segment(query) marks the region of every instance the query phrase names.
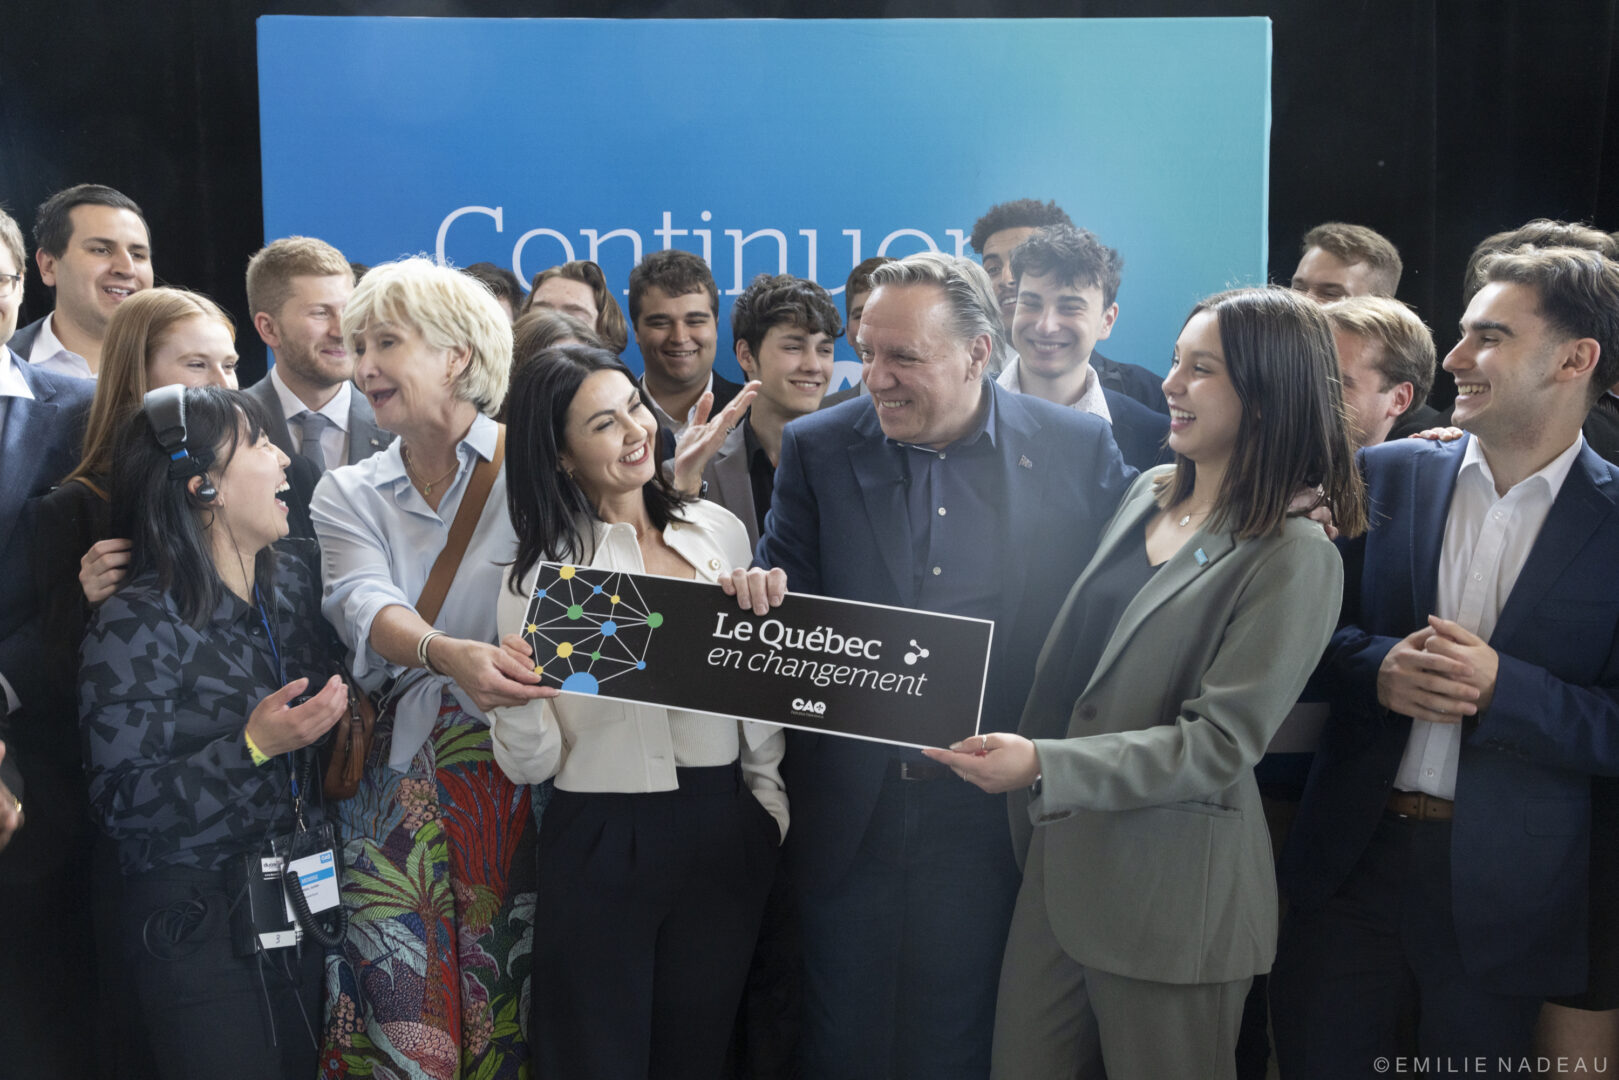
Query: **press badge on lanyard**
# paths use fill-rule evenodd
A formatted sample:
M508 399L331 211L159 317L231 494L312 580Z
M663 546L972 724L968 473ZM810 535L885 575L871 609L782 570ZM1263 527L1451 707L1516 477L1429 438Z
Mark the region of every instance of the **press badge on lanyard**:
M248 925L233 928L239 953L295 946L308 929L318 938L325 936L312 926L312 916L338 907L340 901L335 833L329 822L309 830L304 816L303 787L292 751L285 755L293 798L294 832L269 839L271 855L244 856L240 884L245 890L244 903L239 904L236 911L247 918ZM255 600L274 662L280 686L287 683L286 672L262 598L255 588ZM294 897L294 888L302 895Z

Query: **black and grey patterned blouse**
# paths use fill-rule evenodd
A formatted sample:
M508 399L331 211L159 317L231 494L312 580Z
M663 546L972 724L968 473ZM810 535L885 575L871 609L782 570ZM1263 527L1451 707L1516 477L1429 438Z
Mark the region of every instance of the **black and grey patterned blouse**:
M283 685L258 608L228 593L200 630L182 620L172 600L149 575L133 581L105 601L91 623L83 645L79 690L93 816L117 845L126 875L171 866L218 869L233 855L258 849L266 837L291 831L293 822L289 754L255 767L245 741L245 723L258 702ZM320 613L317 581L307 561L277 547L274 590L266 590L265 604L288 681L308 674L314 693L334 669L335 639ZM318 791L306 793L306 821L321 820Z

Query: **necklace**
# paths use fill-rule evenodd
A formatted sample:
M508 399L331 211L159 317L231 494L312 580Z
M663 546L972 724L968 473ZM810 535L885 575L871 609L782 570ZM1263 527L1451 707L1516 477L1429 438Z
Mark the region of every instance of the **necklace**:
M1191 511L1178 519L1176 523L1178 527L1185 528L1191 523L1194 515ZM1209 512L1208 510L1202 510L1195 515L1200 518L1206 517Z
M412 465L408 447L401 445L401 456L407 470L407 474L413 482L421 486L422 494L430 497L435 486L441 484L455 474L459 466L459 462L452 466L450 470L438 478L430 482L423 483L418 477Z

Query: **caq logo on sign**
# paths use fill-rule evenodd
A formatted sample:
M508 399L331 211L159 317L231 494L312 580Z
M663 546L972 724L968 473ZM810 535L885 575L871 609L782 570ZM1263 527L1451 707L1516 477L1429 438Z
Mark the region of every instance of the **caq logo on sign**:
M797 713L823 716L827 710L824 702L801 698L793 699L792 706L793 711Z
M1125 257L1126 271L1107 355L1161 368L1192 301L1232 284L1265 280L1270 32L1268 19L834 20L534 20L265 16L258 21L265 236L318 235L368 265L424 251L457 265L493 261L524 278L571 257L597 260L622 298L631 268L650 251L681 247L709 261L720 293L718 361L722 374L738 374L727 331L732 300L757 273L794 273L838 293L853 266L868 255L966 251L972 225L993 204L1021 198L1053 200ZM989 71L981 84L941 81L941 72Z

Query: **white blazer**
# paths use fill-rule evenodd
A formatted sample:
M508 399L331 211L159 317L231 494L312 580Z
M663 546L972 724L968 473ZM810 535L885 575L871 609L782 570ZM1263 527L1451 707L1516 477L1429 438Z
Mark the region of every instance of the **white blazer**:
M489 711L495 760L516 783L535 783L554 777L558 789L579 792L643 793L678 789L676 766L721 766L739 758L747 785L786 835L788 823L787 800L779 770L786 740L779 726L753 721L738 721L682 710L569 694ZM733 514L716 504L698 500L681 507L685 521L673 521L663 532L666 544L695 567L697 580L713 583L736 567L747 567L751 558L745 527ZM646 572L632 525L594 522L594 554L587 566L636 573ZM532 570L514 594L508 577L497 602L497 625L503 635L521 627L539 569Z

